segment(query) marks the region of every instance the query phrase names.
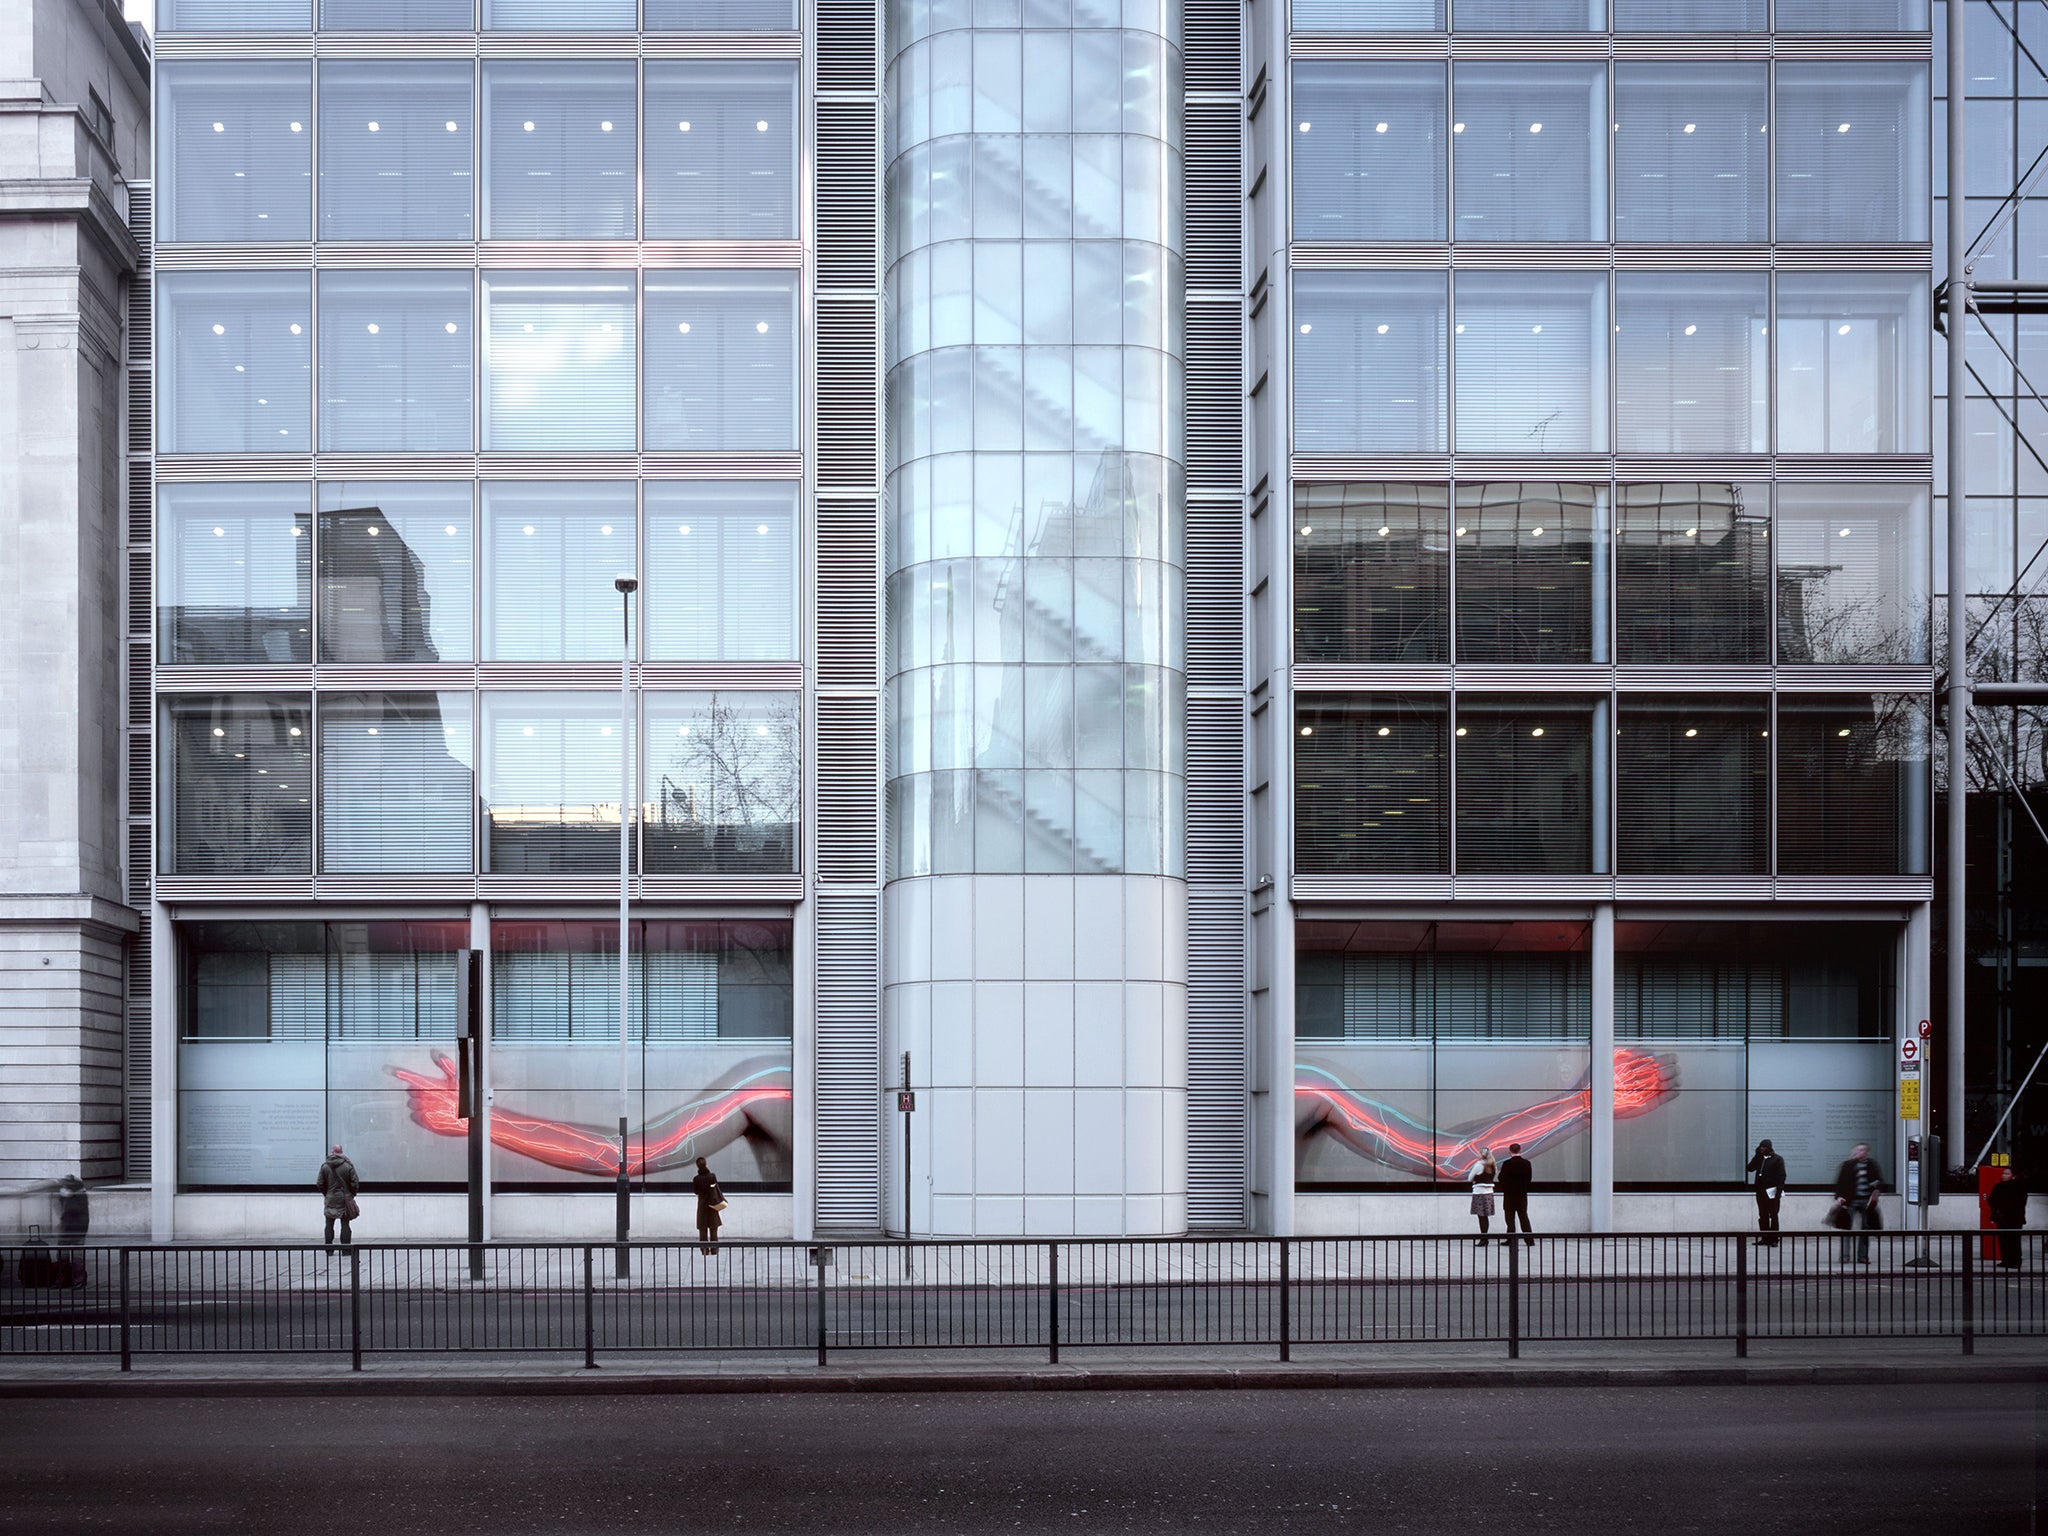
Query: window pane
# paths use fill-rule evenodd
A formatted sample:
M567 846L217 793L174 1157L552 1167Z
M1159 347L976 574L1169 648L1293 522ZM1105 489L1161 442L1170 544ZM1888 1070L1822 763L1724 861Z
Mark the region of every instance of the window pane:
M1459 485L1455 513L1457 660L1462 663L1568 663L1606 660L1604 637L1594 619L1594 557L1604 521L1605 486L1501 482Z
M161 451L191 453L310 452L310 295L307 273L228 273L171 273L156 278L160 311L158 421Z
M176 665L302 664L311 660L310 623L311 521L307 489L304 485L242 484L207 485L170 483L159 487L157 599L160 661Z
M646 276L647 371L647 438L650 449L788 451L796 447L796 299L794 275L780 272L704 272L649 272Z
M791 31L798 27L795 5L789 0L644 0L644 27L650 31Z
M1301 63L1294 66L1293 231L1295 240L1441 240L1447 237L1446 80L1442 64Z
M648 872L689 874L790 873L796 870L796 828L801 780L797 695L781 693L650 693L646 695L647 737L645 833Z
M1446 446L1444 386L1446 283L1441 273L1301 273L1295 279L1294 395L1296 451L1443 451Z
M469 31L475 22L473 0L321 0L320 26L325 30L400 31Z
M1617 486L1617 531L1615 553L1617 661L1623 664L1758 664L1769 660L1768 631L1770 537L1768 487L1715 482L1662 482Z
M1487 699L1459 695L1457 706L1457 868L1460 873L1521 874L1579 874L1593 871L1593 742L1595 707L1590 701L1539 698Z
M1291 26L1297 32L1443 31L1445 26L1445 0L1291 0Z
M328 450L462 451L472 447L472 293L469 273L355 271L320 274L321 448Z
M486 820L485 871L498 874L537 873L617 874L620 860L619 827L621 775L620 707L617 697L603 693L487 693L483 695L483 807Z
M1761 32L1768 27L1768 0L1614 0L1614 20L1616 31Z
M1781 452L1896 453L1927 452L1929 431L1927 290L1925 283L1904 275L1839 273L1783 275L1778 278L1778 447Z
M227 697L174 697L164 701L165 778L160 799L163 872L187 875L310 874L312 854L312 743L309 696L243 696Z
M635 441L635 346L634 287L631 273L487 273L485 277L485 360L488 382L485 449L632 449Z
M471 694L465 693L322 694L320 698L321 804L321 863L325 871L344 873L468 873L472 866Z
M1456 25L1460 31L1576 31L1605 29L1605 0L1456 0Z
M647 526L643 602L649 659L760 661L797 659L797 486L778 482L649 482L644 489Z
M1456 239L1466 240L1574 241L1607 238L1605 145L1608 140L1604 67L1572 65L1461 64L1453 71L1457 121L1453 125Z
M164 32L184 31L195 32L284 31L311 27L311 0L157 0L157 27Z
M1768 448L1768 293L1764 274L1622 273L1616 277L1616 448L1622 453L1760 453Z
M168 241L292 241L310 237L311 68L301 62L159 64L158 82L162 97L157 116L163 137L159 157L164 177L161 238Z
M1772 135L1778 156L1778 239L1840 242L1925 240L1928 236L1928 111L1926 66L1915 64L1781 64L1777 76L1777 125Z
M1846 31L1863 32L1927 30L1929 10L1927 0L1777 0L1775 25L1782 31Z
M1614 162L1616 239L1623 241L1761 242L1768 239L1768 77L1764 65L1619 63L1615 66Z
M326 482L319 487L319 632L321 660L342 663L466 661L473 657L471 630L473 606L472 485L466 482Z
M1927 492L1921 487L1874 484L1821 486L1786 484L1779 489L1777 515L1779 663L1920 663L1929 660L1929 538Z
M472 67L466 63L327 63L320 72L320 234L330 239L469 239L472 235L472 158L474 147Z
M1603 450L1607 443L1607 305L1605 277L1589 273L1463 273L1456 280L1457 449L1463 452L1545 452Z
M616 574L636 570L634 488L631 483L546 483L486 483L484 487L485 555L489 575L485 593L486 658L497 660L617 660L623 646L621 600L613 584Z
M1786 874L1925 874L1928 869L1928 699L1903 695L1828 696L1782 695L1778 712L1779 872Z
M1622 695L1617 735L1619 874L1764 874L1767 869L1768 714L1765 700L1732 698L1652 699Z
M693 64L651 62L647 65L646 232L649 239L788 239L796 237L796 66L771 63Z
M542 63L487 62L483 74L486 131L485 234L487 238L630 238L635 234L636 176L636 79L632 64L550 62Z
M1295 660L1305 662L1448 663L1449 559L1447 488L1441 485L1356 483L1352 484L1298 484L1295 489Z
M1306 696L1297 702L1295 752L1295 866L1298 872L1358 875L1448 872L1447 801L1447 700L1436 695L1381 694L1342 696Z
M631 30L635 24L635 0L483 0L483 24L486 29L587 31L610 30Z

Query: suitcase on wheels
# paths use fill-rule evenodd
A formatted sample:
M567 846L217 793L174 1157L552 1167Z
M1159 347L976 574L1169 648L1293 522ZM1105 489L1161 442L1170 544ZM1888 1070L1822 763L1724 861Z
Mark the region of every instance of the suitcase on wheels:
M18 1281L23 1288L41 1288L54 1287L60 1284L59 1274L64 1262L53 1255L41 1236L39 1227L31 1226L19 1255L18 1264Z

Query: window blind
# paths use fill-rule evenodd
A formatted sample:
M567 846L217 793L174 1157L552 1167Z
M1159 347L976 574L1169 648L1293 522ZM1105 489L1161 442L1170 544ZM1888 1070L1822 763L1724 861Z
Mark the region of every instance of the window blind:
M635 0L483 0L483 26L487 29L588 31L633 29L636 23Z
M1796 241L1899 241L1928 238L1927 76L1924 64L1787 63L1778 66L1776 124L1778 239Z
M484 809L486 820L486 870L491 873L617 874L619 859L620 724L617 699L601 694L500 693L483 695Z
M1760 64L1646 64L1623 62L1614 67L1614 134L1615 238L1627 242L1679 241L1758 242L1768 239L1768 88L1766 67Z
M789 873L796 869L795 834L802 773L796 695L775 693L649 694L647 698L646 831L648 870L678 873Z
M471 695L465 693L359 694L321 696L321 848L323 869L338 873L467 872L472 868Z
M1768 287L1765 275L1621 273L1616 278L1615 367L1616 446L1621 453L1760 453L1768 448Z
M1764 699L1648 699L1622 695L1616 745L1619 843L1618 874L1762 874L1768 869L1768 711Z
M1605 278L1597 274L1462 272L1455 279L1456 446L1459 451L1536 452L1603 450L1607 442L1607 306Z
M1775 26L1782 31L1843 31L1866 32L1927 30L1929 10L1927 0L1776 0Z
M1928 287L1903 276L1867 273L1785 274L1777 280L1778 449L1782 452L1885 453L1926 451L1928 442Z
M797 658L797 485L772 482L648 482L644 490L646 516L644 608L649 659L763 661Z
M636 569L634 486L629 482L495 482L484 485L485 556L488 579L485 598L486 658L496 660L617 660L623 645L621 599L612 584L617 573Z
M470 482L324 482L319 489L319 646L323 661L351 663L460 661L473 658L473 490Z
M1443 274L1345 273L1299 273L1294 288L1294 434L1296 451L1443 451L1447 445L1444 403L1447 292Z
M636 347L633 279L629 273L486 273L484 359L488 393L484 420L485 448L501 450L628 450L635 446Z
M1455 205L1454 238L1461 240L1598 240L1606 237L1606 153L1605 68L1576 65L1460 64L1454 68L1453 168Z
M157 118L164 138L159 156L165 183L158 201L161 238L168 241L289 241L309 238L312 129L310 67L302 63L282 62L164 63L156 71L161 98Z
M1296 868L1302 872L1368 874L1448 872L1447 757L1447 701L1435 696L1387 694L1321 698L1296 707L1295 774Z
M327 31L469 31L475 23L474 0L320 0L320 26Z
M1618 485L1615 584L1617 660L1623 664L1757 664L1768 660L1770 530L1768 486L1721 483L1658 482Z
M1595 542L1603 532L1604 487L1544 482L1476 482L1457 486L1454 516L1457 660L1464 663L1582 662L1605 659L1605 636L1595 627L1593 607L1593 559Z
M1930 575L1927 497L1924 487L1844 484L1816 486L1788 485L1780 489L1777 508L1778 660L1783 664L1919 662L1928 660Z
M155 280L159 311L158 427L160 451L192 453L304 453L310 451L311 325L309 280L306 273L251 272L230 274L164 273Z
M796 287L794 275L774 272L649 272L646 276L647 380L645 407L649 448L692 450L788 450L797 447L797 392Z
M468 273L382 272L322 272L319 281L320 321L321 447L328 450L462 451L472 446L472 283Z
M1454 25L1461 30L1482 31L1579 31L1604 29L1606 24L1606 0L1454 0Z
M1300 32L1438 31L1445 29L1445 0L1291 0L1291 29Z
M1446 76L1443 64L1317 63L1293 66L1293 232L1295 240L1440 240L1447 237Z
M1295 489L1295 655L1301 661L1418 663L1449 661L1449 489L1442 485L1366 483L1298 484Z
M797 76L796 65L650 62L646 68L645 204L647 237L665 239L790 239L796 237L797 133Z
M799 27L793 0L645 0L643 24L647 30L685 31L790 31Z
M323 239L467 240L472 234L474 123L472 65L465 63L323 63L320 72L320 228Z
M186 31L197 32L279 31L306 29L311 26L311 0L158 0L156 26L164 32Z
M1459 695L1453 747L1457 761L1456 866L1459 873L1510 874L1580 874L1593 872L1592 849L1594 789L1591 752L1594 711L1591 702L1547 699L1483 699Z
M636 70L630 63L486 62L483 79L486 132L485 237L498 239L631 238L636 230L637 179Z
M1768 28L1768 0L1613 0L1615 30L1620 31L1758 32Z
M1928 794L1927 700L1903 696L1787 696L1780 701L1777 731L1779 814L1779 867L1783 873L1823 875L1892 875L1925 873L1927 868Z
M330 948L327 957L330 1039L445 1040L454 1037L457 1026L454 955L448 953L370 952Z
M310 661L310 569L313 533L303 485L166 483L158 489L158 625L160 661L180 665L289 664Z
M164 701L168 815L163 817L162 846L165 873L192 875L310 874L312 853L312 744L309 700L304 696L175 697Z

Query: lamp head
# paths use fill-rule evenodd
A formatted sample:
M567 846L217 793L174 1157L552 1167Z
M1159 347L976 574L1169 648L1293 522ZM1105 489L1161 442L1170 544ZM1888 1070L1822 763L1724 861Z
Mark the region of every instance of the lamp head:
M631 594L637 590L639 583L637 576L629 573L621 573L615 577L614 584L616 590L622 594Z

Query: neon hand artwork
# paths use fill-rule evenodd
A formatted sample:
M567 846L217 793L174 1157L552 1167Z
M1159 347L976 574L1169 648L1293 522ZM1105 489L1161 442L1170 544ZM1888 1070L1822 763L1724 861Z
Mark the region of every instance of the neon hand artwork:
M641 1177L689 1164L753 1133L786 1137L787 1106L792 1102L791 1069L774 1065L748 1074L733 1083L667 1112L627 1139L629 1176ZM566 1172L615 1176L619 1162L616 1136L598 1128L536 1117L494 1106L489 1119L491 1144ZM434 1134L455 1138L466 1134L466 1122L456 1114L458 1070L454 1060L436 1053L440 1078L394 1066L393 1073L407 1084L409 1109L414 1122Z
M1510 1112L1445 1128L1432 1127L1351 1087L1326 1068L1300 1062L1295 1083L1297 1140L1327 1132L1355 1154L1400 1172L1452 1180L1463 1180L1485 1146L1499 1153L1511 1142L1520 1142L1524 1155L1531 1157L1586 1130L1591 1118L1590 1071L1571 1090ZM1648 1114L1677 1092L1677 1069L1673 1059L1624 1048L1615 1052L1615 1115L1618 1120Z

